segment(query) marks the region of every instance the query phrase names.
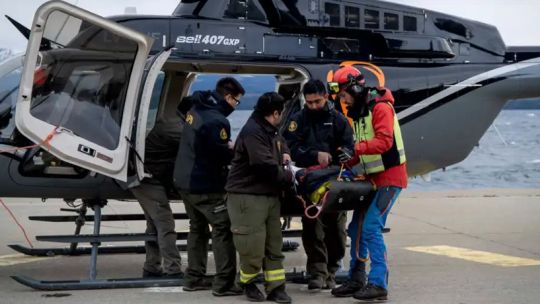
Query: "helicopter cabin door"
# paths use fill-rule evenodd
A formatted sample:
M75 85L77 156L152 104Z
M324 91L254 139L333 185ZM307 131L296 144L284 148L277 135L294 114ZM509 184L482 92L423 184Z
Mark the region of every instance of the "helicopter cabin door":
M123 181L127 181L128 156L131 146L130 141L138 99L140 84L148 54L153 42L151 38L84 10L64 2L52 1L44 4L37 11L34 18L26 54L17 103L16 124L19 131L29 139L60 159L77 166Z
M147 130L149 111L151 100L154 97L156 81L161 71L161 69L168 59L171 54L172 48L169 47L148 59L143 76L140 89L140 105L136 124L134 137L135 139L135 159L137 176L138 180L141 180L147 176L144 169L145 149L146 144L145 140L150 130Z

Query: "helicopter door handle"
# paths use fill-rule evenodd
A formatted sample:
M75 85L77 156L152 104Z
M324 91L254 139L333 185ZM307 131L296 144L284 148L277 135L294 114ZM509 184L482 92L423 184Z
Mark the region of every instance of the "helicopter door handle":
M75 135L75 133L71 130L64 127L58 127L56 130L57 135L59 133L67 133L71 135Z

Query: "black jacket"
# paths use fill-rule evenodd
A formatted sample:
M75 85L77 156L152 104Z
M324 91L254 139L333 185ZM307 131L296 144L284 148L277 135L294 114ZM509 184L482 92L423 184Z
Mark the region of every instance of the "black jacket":
M235 145L235 152L226 187L227 192L236 193L260 195L279 195L284 186L288 184L292 181L292 174L288 171L284 170L282 164L283 161L282 154L290 152L283 138L279 135L278 130L257 113L253 113L245 125L240 132Z
M353 147L353 131L348 121L345 116L337 111L331 101L327 101L325 108L320 111L311 111L306 108L294 115L289 124L285 129L284 136L291 150L291 157L297 167L309 167L314 165L318 165L318 152L329 152L332 156L333 164L339 164L337 147L346 147L352 151Z
M230 140L230 124L226 117L234 110L217 92L205 91L197 91L192 95L193 106L186 116L186 120L183 131L174 172L174 182L176 187L183 191L199 194L224 192L224 188L227 175L227 167L232 159L233 151L227 147Z
M152 174L153 179L158 181L167 188L172 188L173 184L173 175L174 167L177 156L179 145L184 123L183 117L178 116L176 119L164 122L162 121L158 121L146 137L145 152L145 167L146 171Z

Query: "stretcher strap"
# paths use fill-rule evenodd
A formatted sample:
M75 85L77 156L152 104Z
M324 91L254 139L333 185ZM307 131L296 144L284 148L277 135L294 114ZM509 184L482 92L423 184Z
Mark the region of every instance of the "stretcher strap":
M320 198L318 202L311 204L313 205L307 206L306 202L302 197L298 195L297 198L303 203L304 209L304 214L307 218L311 219L315 219L319 217L327 200L327 196L328 196L330 190L328 189L327 189L323 196ZM342 176L343 173L345 169L345 164L341 164L341 166L339 174L336 180L339 181L343 181ZM313 209L313 208L317 209L317 210L313 216L309 214L311 209Z

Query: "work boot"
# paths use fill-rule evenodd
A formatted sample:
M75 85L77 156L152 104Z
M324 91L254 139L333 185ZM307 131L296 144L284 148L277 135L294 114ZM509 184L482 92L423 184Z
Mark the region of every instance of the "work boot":
M220 290L215 291L217 290L212 291L212 294L217 297L232 296L242 295L244 292L245 291L241 288L235 285L234 285L228 289Z
M317 292L321 291L324 286L324 282L322 278L320 277L315 276L309 280L308 285L308 291L313 292Z
M336 288L332 289L331 294L336 297L349 297L353 296L356 292L360 291L364 286L364 284L360 282L356 281L348 280L343 284Z
M329 274L327 277L325 283L325 287L324 285L323 289L329 289L331 290L335 288L336 287L335 274Z
M209 290L212 288L212 284L211 280L205 278L201 278L193 282L185 282L183 288L184 291L193 292L191 291Z
M164 275L162 271L156 272L146 271L148 270L143 269L142 277L145 278L158 278L163 276Z
M386 289L382 287L374 285L375 284L368 283L365 288L362 289L354 294L353 297L356 299L364 301L383 301L387 300L387 297L388 293Z
M277 303L290 303L293 301L292 300L285 290L285 285L282 285L274 289L268 294L267 299L269 301L273 301Z
M264 295L260 290L255 283L249 283L244 286L244 292L248 300L252 302L261 302L265 300L265 296Z

